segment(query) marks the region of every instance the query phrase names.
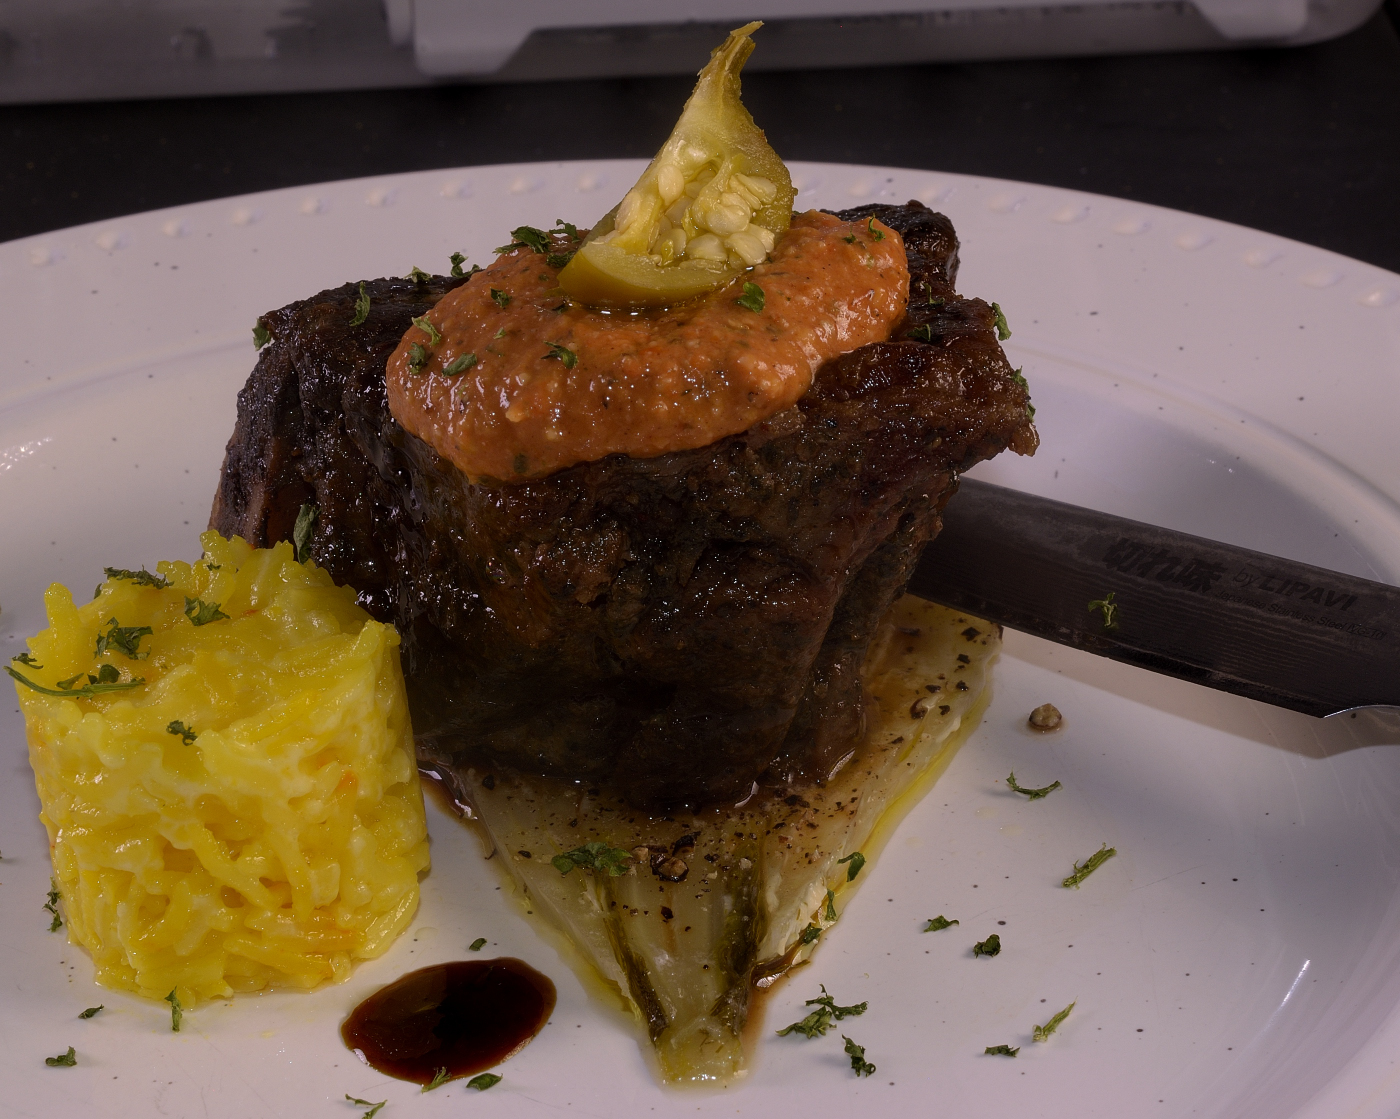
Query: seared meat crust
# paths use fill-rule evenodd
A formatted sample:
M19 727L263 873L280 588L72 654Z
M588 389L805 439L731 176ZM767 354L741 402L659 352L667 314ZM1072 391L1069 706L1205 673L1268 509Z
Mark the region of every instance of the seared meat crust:
M1026 391L1001 353L988 304L954 294L958 243L948 220L914 203L845 210L843 218L875 216L904 236L912 274L909 311L888 342L866 346L824 365L799 405L708 447L643 460L615 456L526 482L471 481L392 420L385 400L383 365L410 322L463 280L370 281L371 312L364 325L349 326L359 285L347 285L262 316L272 338L242 393L210 526L260 545L287 537L303 501L320 507L312 553L337 581L355 585L367 610L399 626L420 757L426 764L512 767L590 784L605 781L641 807L744 798L756 782L777 785L825 777L850 752L863 726L862 665L877 622L902 588L962 470L1009 447L1027 455L1037 446Z

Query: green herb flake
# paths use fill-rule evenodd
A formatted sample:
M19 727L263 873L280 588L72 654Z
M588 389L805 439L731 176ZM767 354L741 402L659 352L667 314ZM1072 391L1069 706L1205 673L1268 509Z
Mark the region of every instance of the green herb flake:
M453 252L449 258L451 266L450 275L455 278L459 278L465 275L462 265L467 259L464 253L458 252Z
M260 319L255 322L252 330L253 338L256 350L261 350L271 339L271 335Z
M850 1057L851 1065L853 1071L857 1077L872 1075L878 1068L865 1059L865 1048L857 1044L847 1036L842 1035L846 1054Z
M552 342L546 342L549 352L544 355L545 359L557 359L561 361L566 369L571 369L576 366L578 358L576 353L564 345Z
M469 946L469 950L476 952L480 951L488 942L486 937L480 937L473 941Z
M417 284L423 284L429 282L431 278L430 274L422 270L416 266L413 266L405 278L410 280Z
M180 720L173 720L166 726L167 733L180 737L184 745L192 745L197 740L198 734Z
M838 914L834 905L834 895L832 890L828 889L826 892L826 897L824 919L832 923L838 919Z
M872 239L877 242L884 239L884 232L875 228L873 216L868 219L867 230Z
M548 266L557 270L562 270L574 257L574 252L564 252L562 253L550 253L546 255L545 260Z
M38 662L31 654L26 651L16 655L11 658L13 661L17 661L21 664L34 669L42 669L43 665Z
M805 1005L818 1007L801 1020L777 1031L779 1036L785 1036L791 1033L799 1033L808 1038L823 1036L832 1026L833 1022L852 1016L859 1016L867 1010L868 1003L864 1002L850 1006L841 1006L836 1004L823 985L821 985L822 996L811 1000L806 1000Z
M91 698L100 694L131 689L145 685L145 678L135 677L125 682L116 682L119 676L113 665L103 665L97 677L89 676L89 684L75 689L72 685L83 676L81 672L65 681L60 681L58 690L35 683L16 671L10 665L4 665L5 672L18 682L41 694L62 698ZM103 678L102 668L111 673L111 680Z
M920 324L912 329L907 333L906 337L913 340L928 343L933 342L933 333L930 324Z
M442 339L442 335L428 317L425 315L412 318L411 323L429 336L429 345L438 345Z
M927 921L925 927L920 931L927 932L932 932L941 931L961 923L956 919L949 920L941 914L937 917Z
M994 324L999 341L1007 341L1011 336L1011 332L1004 313L998 304L993 301L991 308L994 318Z
M484 1091L489 1089L499 1083L503 1079L501 1075L492 1073L483 1073L474 1077L468 1081L467 1087L479 1091Z
M442 374L446 376L457 376L475 367L478 363L477 355L473 352L469 352L457 356L443 368Z
M841 239L848 244L853 244L856 240L856 235L853 233Z
M1100 866L1110 858L1117 854L1116 848L1111 848L1104 844L1099 850L1091 855L1082 863L1076 862L1072 873L1062 881L1062 886L1078 888L1081 883Z
M382 1108L386 1106L387 1100L376 1103L366 1100L350 1096L346 1094L345 1099L354 1105L370 1108L362 1115L361 1119L373 1119Z
M77 1016L81 1019L92 1019L96 1014L105 1009L105 1005L98 1005L98 1006L87 1008Z
M228 620L229 616L220 609L220 604L207 602L197 598L193 598L186 596L184 611L194 626L202 626L218 620Z
M1033 1026L1033 1042L1045 1042L1052 1035L1069 1015L1077 1003L1077 999L1055 1015L1043 1026L1037 1025Z
M1101 611L1103 616L1103 629L1108 630L1116 630L1118 626L1118 613L1119 605L1114 601L1116 592L1110 592L1102 599L1090 601L1088 605L1089 612Z
M579 235L577 227L571 223L567 222L562 219L556 219L555 226L561 227L563 231L570 239L577 240Z
M302 504L300 508L292 531L292 542L294 549L294 556L298 563L307 563L311 557L311 547L315 525L319 517L319 508L313 504Z
M154 632L150 626L134 627L121 627L114 616L106 624L108 628L106 633L99 631L94 656L99 657L111 650L119 651L129 659L140 660L149 655L149 650L145 653L139 652L139 641L144 636L150 635Z
M513 469L516 474L522 475L528 472L528 457L523 453L518 453L513 460Z
M765 293L760 286L751 282L745 282L743 286L743 294L734 301L739 305L755 313L761 313L765 307Z
M500 289L494 288L489 289L490 298L496 303L499 308L504 309L510 304L511 300L510 294Z
M1012 376L1014 381L1029 395L1029 386L1021 368L1017 368L1013 372ZM1028 400L1026 405L1029 417L1033 419L1036 412L1035 405Z
M448 1080L448 1072L446 1066L437 1068L431 1081L422 1087L421 1092L427 1092L436 1089Z
M859 850L837 861L837 865L850 864L847 868L847 882L853 881L861 871L866 862L866 858Z
M550 246L549 234L545 231L534 227L522 226L511 231L510 235L512 239L510 243L495 250L497 254L513 251L518 248L529 248L538 253L543 254L547 252Z
M89 685L106 684L113 684L119 681L120 673L116 666L109 663L100 664L96 675L88 674Z
M145 586L157 589L164 589L173 585L162 576L150 574L144 567L137 571L108 567L104 567L104 573L107 579L130 581L140 586Z
M411 375L416 375L420 373L429 356L427 351L420 343L410 343L408 350L408 370Z
M986 956L995 958L1000 952L1002 947L999 934L992 933L986 940L976 943L973 948L974 957Z
M63 922L57 906L61 896L55 879L51 877L51 887L47 895L47 900L42 907L52 915L49 931L54 932L63 927Z
M554 857L550 862L564 876L576 868L598 872L606 872L609 876L617 877L626 873L632 864L631 852L600 841L592 841L582 846Z
M821 935L823 930L815 924L809 924L803 931L799 938L799 943L803 945L807 945L815 942Z
M51 1067L72 1067L76 1065L75 1047L69 1046L66 1053L57 1056L45 1058L45 1065Z
M1007 779L1007 785L1012 792L1026 795L1029 801L1033 801L1047 797L1050 792L1062 787L1061 781L1057 780L1045 787L1033 789L1021 787L1018 783L1012 770Z
M370 298L366 290L366 282L359 282L359 294L354 306L354 314L349 322L349 326L359 326L367 320L371 304Z
M1001 1045L989 1046L985 1048L984 1055L997 1055L1015 1058L1019 1052L1020 1047L1012 1047L1002 1043Z
M181 1032L183 1009L175 988L163 999L171 1005L171 1032Z

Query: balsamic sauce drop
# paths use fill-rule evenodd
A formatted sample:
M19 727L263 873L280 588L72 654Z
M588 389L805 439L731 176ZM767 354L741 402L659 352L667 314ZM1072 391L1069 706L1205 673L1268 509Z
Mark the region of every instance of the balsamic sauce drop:
M449 1079L476 1074L503 1062L524 1047L548 1021L557 1000L553 981L519 959L507 957L490 960L456 961L413 970L365 999L341 1025L343 1042L375 1069L387 1075L423 1084L431 1083L439 1069L445 1068Z

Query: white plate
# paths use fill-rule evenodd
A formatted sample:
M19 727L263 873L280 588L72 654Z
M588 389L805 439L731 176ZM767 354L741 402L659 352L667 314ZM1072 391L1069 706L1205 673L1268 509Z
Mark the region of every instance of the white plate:
M1365 720L1323 723L1009 634L992 710L942 782L905 822L811 965L772 997L767 1028L790 1022L822 982L843 1002L869 1000L869 1013L845 1024L879 1069L856 1081L836 1040L767 1039L747 1084L718 1093L670 1093L652 1082L627 1026L596 1003L508 901L469 832L433 810L434 864L412 932L341 987L201 1006L173 1036L164 1007L94 987L86 955L46 929L47 856L17 711L0 715L0 1113L28 1116L354 1116L345 1092L419 1115L812 1115L858 1107L871 1116L1393 1116L1400 1108L1400 757L1393 732ZM1202 218L1069 191L946 174L795 164L803 204L834 206L917 197L950 213L963 240L961 291L1001 302L1016 334L1006 348L1030 378L1045 446L1033 461L1004 456L979 473L1007 484L1380 579L1400 577L1400 301L1400 277L1300 244ZM633 181L638 162L486 167L327 184L146 214L0 245L0 650L8 659L43 622L39 595L51 579L85 589L107 564L131 567L197 552L239 389L254 359L249 330L257 313L348 279L445 266L455 248L484 263L512 226L595 218ZM337 1024L362 996L415 965L459 957L476 936L545 970L560 987L554 1020L483 1096L455 1084L428 1095L362 1067L338 1042ZM1070 865L1107 841L1120 851L1077 892L1057 886ZM1020 729L1028 710L1049 699L1068 715L1060 734L1037 738ZM1060 779L1065 789L1029 805L998 783L1011 768L1031 784ZM1031 1044L1030 1027L1076 998L1078 1008L1049 1044ZM997 959L971 959L970 944L997 930L1006 947ZM921 934L921 920L943 913L962 922L946 933ZM1016 1061L981 1055L987 1044L1023 1045ZM72 1044L80 1063L70 1070L42 1064ZM77 1012L100 1001L107 1011L87 1022Z

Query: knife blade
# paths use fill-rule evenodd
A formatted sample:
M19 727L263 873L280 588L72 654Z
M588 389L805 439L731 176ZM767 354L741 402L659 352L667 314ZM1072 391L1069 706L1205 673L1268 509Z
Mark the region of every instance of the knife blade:
M910 593L1014 629L1144 668L1319 717L1367 706L1400 706L1400 588L965 478L943 514L944 528L924 552L907 587Z

